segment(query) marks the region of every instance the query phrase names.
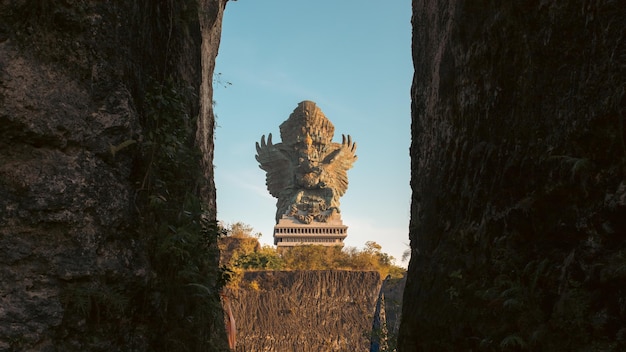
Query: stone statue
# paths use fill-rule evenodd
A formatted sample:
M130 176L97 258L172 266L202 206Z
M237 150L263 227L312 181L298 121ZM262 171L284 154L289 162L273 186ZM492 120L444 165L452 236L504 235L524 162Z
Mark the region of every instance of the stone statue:
M269 134L267 140L262 136L260 143L256 142L257 158L261 169L266 170L266 185L271 195L277 198L276 223L284 215L292 217L307 225L313 221L325 222L339 212L339 198L346 193L348 185L347 170L351 168L356 159L356 145L349 136L342 135L342 143L333 143L334 127L313 101L302 101L286 121L279 125L282 143L272 144L272 134Z

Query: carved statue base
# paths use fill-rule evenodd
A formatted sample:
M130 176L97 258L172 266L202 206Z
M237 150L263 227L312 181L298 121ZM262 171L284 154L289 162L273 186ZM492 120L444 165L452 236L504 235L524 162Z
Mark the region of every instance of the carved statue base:
M303 223L298 219L292 216L284 215L274 227L274 243L278 249L283 249L301 245L343 246L343 242L347 235L347 230L348 226L344 226L339 213L334 213L324 221L318 221L314 219L308 223Z

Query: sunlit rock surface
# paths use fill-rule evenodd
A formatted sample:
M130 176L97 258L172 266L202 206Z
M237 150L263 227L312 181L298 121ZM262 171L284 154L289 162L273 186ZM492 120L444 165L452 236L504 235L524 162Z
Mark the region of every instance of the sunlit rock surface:
M378 272L328 270L330 271L270 271L246 272L240 289L228 291L237 327L237 340L238 350L247 351L364 351L369 349L370 337L375 305L381 282Z

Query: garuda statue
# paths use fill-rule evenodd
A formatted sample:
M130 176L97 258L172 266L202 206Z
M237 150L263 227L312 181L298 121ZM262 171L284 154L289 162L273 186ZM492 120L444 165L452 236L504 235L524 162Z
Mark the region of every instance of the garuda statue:
M313 101L302 101L287 119L280 125L281 143L273 144L271 133L266 140L263 134L260 143L256 142L257 158L261 169L266 170L266 185L271 195L277 198L276 223L284 215L292 217L307 225L313 221L325 222L339 212L339 198L346 193L348 185L347 170L351 168L356 159L356 145L349 136L342 135L342 143L333 143L334 127Z

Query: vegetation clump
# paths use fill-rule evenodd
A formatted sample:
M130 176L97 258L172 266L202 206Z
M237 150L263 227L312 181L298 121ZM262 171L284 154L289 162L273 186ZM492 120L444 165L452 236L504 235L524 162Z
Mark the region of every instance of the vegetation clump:
M253 229L248 225L239 222L228 226L221 231L223 236L220 242L220 249L222 253L222 264L232 271L231 284L237 286L244 271L265 270L337 270L378 271L382 279L389 275L393 278L400 278L405 274L405 269L394 264L394 257L382 252L382 248L378 243L371 241L366 242L364 249L360 250L354 247L311 245L302 245L281 251L269 245L260 246L257 239L262 235L257 233L253 234Z
M214 339L222 318L219 291L223 282L217 263L218 253L216 243L218 228L198 195L203 179L199 164L200 154L194 140L196 121L189 108L195 98L194 92L169 80L165 80L159 83L151 84L144 97L146 137L141 144L141 152L146 163L141 181L139 197L148 204L141 214L143 233L152 235L149 240L148 251L155 276L137 299L147 308L146 315L157 314L148 317L151 330L159 333L156 342L159 347L168 350L205 350Z

